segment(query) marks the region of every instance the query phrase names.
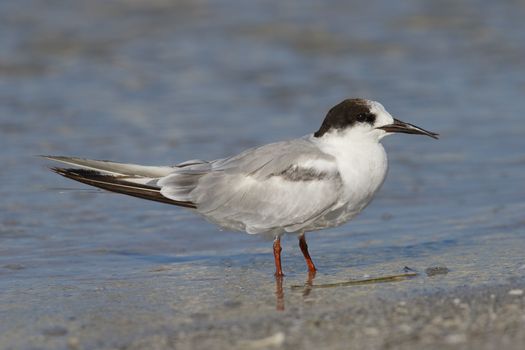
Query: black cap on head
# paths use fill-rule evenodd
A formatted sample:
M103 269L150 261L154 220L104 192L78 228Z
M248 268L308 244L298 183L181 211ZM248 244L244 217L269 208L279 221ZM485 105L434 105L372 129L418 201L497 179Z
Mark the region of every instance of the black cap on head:
M368 101L364 99L346 99L329 110L319 130L313 134L316 137L320 137L332 130L343 130L353 125L358 122L365 122L373 125L375 121L375 115L370 112L370 105Z

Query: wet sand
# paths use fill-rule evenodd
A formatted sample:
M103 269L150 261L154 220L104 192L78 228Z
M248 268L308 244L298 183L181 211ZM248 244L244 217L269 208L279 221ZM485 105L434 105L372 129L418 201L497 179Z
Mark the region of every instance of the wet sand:
M477 287L464 286L446 290L422 287L430 277L419 277L414 279L394 283L404 284L404 292L396 293L378 291L385 286L361 287L340 287L327 293L319 294L315 288L277 288L274 294L262 280L262 292L253 293L255 286L238 286L238 295L224 295L222 301L210 308L202 298L186 298L184 303L194 305L191 313L181 312L169 285L163 286L159 279L122 282L108 282L91 289L81 290L77 287L62 288L60 300L41 300L44 305L31 309L16 303L12 304L2 313L12 315L2 325L1 345L5 349L47 348L52 349L143 349L264 349L268 348L301 349L422 349L522 349L525 342L525 306L523 281L510 281L506 284ZM53 313L45 312L47 308L57 310ZM387 290L398 287L386 286Z

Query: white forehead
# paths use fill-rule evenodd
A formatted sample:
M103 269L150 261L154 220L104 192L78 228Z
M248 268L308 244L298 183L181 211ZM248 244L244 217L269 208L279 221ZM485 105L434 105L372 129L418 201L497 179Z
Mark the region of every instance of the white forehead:
M372 113L376 114L376 115L385 113L388 114L388 112L387 112L382 104L376 101L374 101L368 100L369 107L371 112Z
M370 112L376 115L376 125L386 125L392 123L393 119L389 112L387 112L383 105L377 101L373 101L369 100L368 102L369 104Z

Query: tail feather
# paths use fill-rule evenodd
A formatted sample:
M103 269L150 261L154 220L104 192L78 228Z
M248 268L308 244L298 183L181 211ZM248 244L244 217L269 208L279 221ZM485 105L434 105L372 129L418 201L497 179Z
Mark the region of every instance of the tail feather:
M56 167L50 169L58 174L70 179L89 185L110 191L140 198L179 206L189 208L196 209L196 205L188 201L178 201L170 199L162 195L160 187L128 181L126 180L126 176L119 176L109 175L96 170L77 168L60 168Z
M123 175L152 178L156 178L165 176L171 173L175 168L168 166L146 166L135 164L130 164L115 162L104 160L94 160L81 158L60 156L41 156L44 158L81 168L99 171L110 174L117 175Z

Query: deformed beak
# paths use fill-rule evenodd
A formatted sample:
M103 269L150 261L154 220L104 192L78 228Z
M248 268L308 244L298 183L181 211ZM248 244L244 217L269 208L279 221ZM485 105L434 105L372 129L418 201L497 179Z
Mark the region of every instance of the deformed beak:
M387 132L394 132L412 134L419 134L428 136L433 138L438 139L439 134L428 131L411 124L403 122L397 119L394 119L394 123L387 125L379 127L377 128L383 130Z

